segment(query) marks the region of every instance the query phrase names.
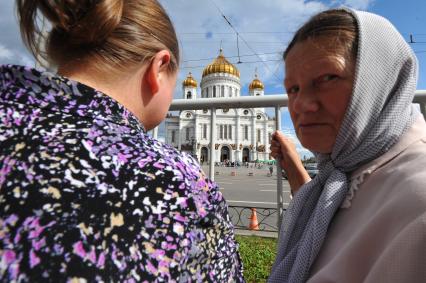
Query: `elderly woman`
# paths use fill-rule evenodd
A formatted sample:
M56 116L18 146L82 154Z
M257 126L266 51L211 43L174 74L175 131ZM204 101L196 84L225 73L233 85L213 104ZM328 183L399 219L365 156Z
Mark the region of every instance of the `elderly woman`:
M425 282L426 275L426 126L423 118L412 104L418 71L416 57L403 38L387 20L374 14L344 9L324 11L310 19L296 34L284 54L286 74L285 85L289 100L289 110L298 138L303 146L314 152L319 166L319 173L312 181L305 172L293 145L279 132L275 133L271 147L273 156L279 159L282 166L287 172L294 197L288 208L282 226L277 257L268 282Z

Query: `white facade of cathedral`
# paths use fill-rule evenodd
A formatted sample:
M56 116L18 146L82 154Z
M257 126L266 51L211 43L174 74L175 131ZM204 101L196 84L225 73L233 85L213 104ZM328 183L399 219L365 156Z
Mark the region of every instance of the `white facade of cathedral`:
M241 162L270 159L270 140L275 127L275 120L268 117L263 108L245 108L241 109L216 109L216 115L215 136L213 140L214 162L221 162L228 161L233 162ZM168 116L165 123L166 134L165 141L177 148L195 155L201 163L208 162L211 156L210 139L210 130L211 112L207 110L189 110L181 111L179 116ZM241 88L239 72L234 65L228 62L221 51L218 57L204 69L200 86L202 95L197 95L197 83L190 73L182 85L184 99L198 99L220 97L239 97ZM264 96L264 86L257 76L249 86L249 96Z

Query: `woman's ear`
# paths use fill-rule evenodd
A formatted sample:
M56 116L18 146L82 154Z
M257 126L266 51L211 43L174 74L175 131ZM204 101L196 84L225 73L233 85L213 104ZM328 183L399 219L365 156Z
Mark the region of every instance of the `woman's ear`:
M162 50L157 53L152 60L147 69L144 75L144 81L146 82L150 92L153 97L159 91L163 82L163 75L167 73L168 66L170 62L171 57L170 56L170 52L167 50Z

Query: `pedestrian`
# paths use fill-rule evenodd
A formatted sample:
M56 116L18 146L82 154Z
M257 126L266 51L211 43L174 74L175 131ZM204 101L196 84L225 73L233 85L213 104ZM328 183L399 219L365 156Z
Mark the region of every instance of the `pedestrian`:
M271 164L269 167L269 175L272 176L273 174L273 167Z
M38 59L46 53L46 59L57 68L57 73L37 70L29 67L6 65L0 67L0 275L2 282L239 282L243 281L241 264L232 226L225 201L216 184L207 179L194 158L150 137L146 132L157 126L165 117L171 103L176 82L179 59L178 43L173 26L166 12L156 0L75 0L17 0L17 7L23 39ZM49 30L40 30L38 24L46 20Z

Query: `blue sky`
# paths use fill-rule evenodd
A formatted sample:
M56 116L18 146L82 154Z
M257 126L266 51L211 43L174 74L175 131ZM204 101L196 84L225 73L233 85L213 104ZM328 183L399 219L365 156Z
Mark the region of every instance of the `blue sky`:
M285 93L282 84L284 74L281 54L296 29L312 15L322 10L343 5L380 14L390 20L409 42L411 33L414 43L410 43L418 58L420 67L418 89L426 89L426 0L335 0L321 1L287 0L267 0L263 1L253 0L160 0L174 22L178 36L182 55L181 68L175 93L175 98L182 98L181 83L190 71L199 83L203 69L218 55L221 46L229 61L235 64L241 73L242 94L246 96L248 85L253 78L256 68L259 78L265 83L265 94L280 94ZM25 48L20 40L19 31L13 9L15 0L1 0L0 6L0 64L6 63L34 65L34 61ZM283 109L282 120L283 130L297 143L287 109ZM310 154L298 144L297 146L302 156ZM222 15L226 17L233 27L229 26ZM238 46L235 30L239 33ZM243 63L237 64L238 60Z

